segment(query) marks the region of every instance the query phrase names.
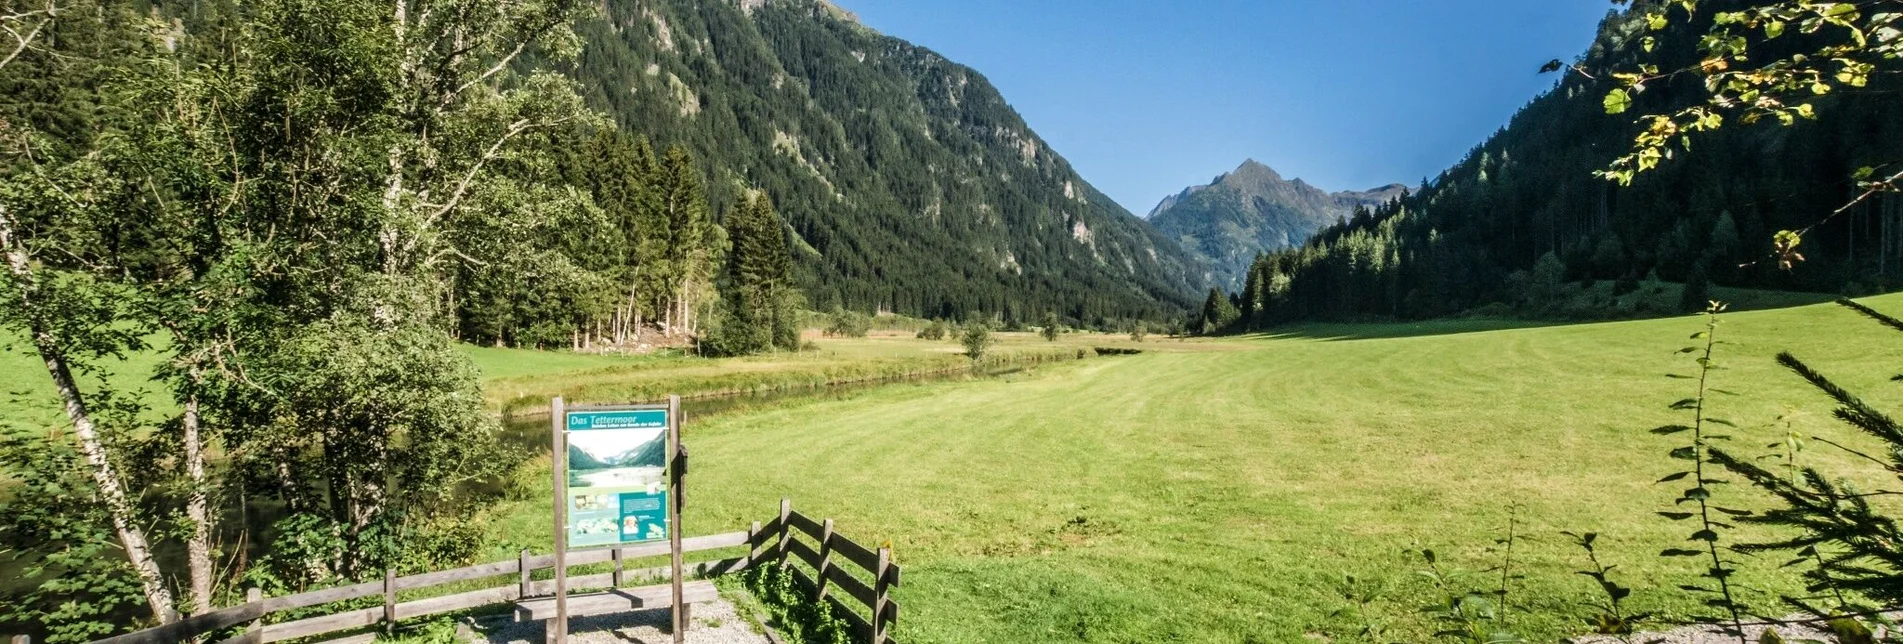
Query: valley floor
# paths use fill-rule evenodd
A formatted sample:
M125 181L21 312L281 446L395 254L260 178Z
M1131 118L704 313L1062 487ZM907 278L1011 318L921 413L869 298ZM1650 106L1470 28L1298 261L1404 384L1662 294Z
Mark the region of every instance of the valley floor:
M1466 582L1479 591L1497 587L1498 539L1515 523L1511 627L1538 642L1580 632L1593 589L1576 571L1587 563L1561 531L1599 532L1601 554L1622 584L1638 588L1630 607L1672 619L1692 615L1702 598L1671 589L1697 574L1698 560L1658 558L1694 528L1657 518L1680 490L1652 482L1677 468L1665 454L1679 441L1646 430L1681 419L1666 406L1691 394L1689 359L1676 353L1703 322L1683 318L1517 329L1486 323L1302 327L1221 342L1151 342L1143 355L1064 363L1001 378L883 387L838 400L790 404L690 423L684 431L695 456L686 515L688 535L734 530L770 516L782 496L864 542L890 541L906 571L900 637L907 642L1157 641L1258 642L1351 639L1363 622L1340 615L1344 577L1387 588L1366 614L1395 640L1426 640L1435 629L1420 609L1436 595L1417 574L1420 548L1439 551L1442 565L1473 571ZM1765 454L1791 430L1856 442L1830 418L1827 402L1773 362L1776 352L1789 349L1880 406L1897 409L1903 392L1888 380L1903 357L1903 340L1841 306L1816 306L1725 315L1715 385L1739 395L1717 397L1715 413L1738 423L1734 450ZM510 544L546 545L546 504L526 500L499 507L496 528ZM1774 555L1742 575L1749 599L1772 610L1774 593L1797 589L1794 580L1773 572ZM1818 444L1798 458L1842 473L1868 469ZM1724 485L1717 494L1730 506L1760 507L1764 501L1747 489ZM1877 309L1903 314L1903 295L1864 300Z
M890 542L905 569L899 637L906 643L1117 641L1276 642L1352 640L1367 620L1386 630L1380 641L1427 641L1435 628L1421 608L1437 596L1419 575L1421 549L1433 549L1477 591L1498 587L1499 538L1516 525L1510 625L1535 642L1579 633L1594 597L1583 554L1561 531L1600 532L1599 550L1621 584L1637 588L1629 608L1676 620L1698 612L1701 598L1673 589L1698 574L1698 560L1658 558L1694 528L1659 518L1680 489L1652 483L1678 466L1666 453L1682 441L1647 430L1684 419L1667 405L1693 394L1690 358L1676 353L1703 322L1692 316L1631 322L1543 326L1488 322L1307 326L1242 337L1198 341L1069 333L1054 346L1028 334L1007 334L999 355L1068 354L1096 345L1140 348L1140 355L1051 362L999 377L890 385L690 420L684 432L694 456L685 520L687 535L732 531L772 516L783 497L863 543ZM1737 394L1714 397L1715 414L1736 422L1733 450L1769 456L1791 431L1857 445L1860 438L1831 419L1828 401L1773 363L1776 352L1789 350L1882 409L1903 409L1903 387L1888 381L1903 362L1903 338L1842 307L1825 304L1724 315L1715 386ZM603 402L696 386L708 391L958 366L957 345L888 334L860 340L821 339L816 352L725 361L656 357L634 358L472 349L496 406L531 405L553 394ZM496 560L549 545L546 453L526 457L518 478L525 489L487 516ZM33 363L15 352L0 377L14 392L9 419L25 424L58 411L39 408ZM1750 601L1783 615L1773 598L1798 586L1768 555L1740 576ZM1797 459L1857 478L1869 477L1869 468L1815 440ZM1384 589L1362 618L1341 614L1347 577ZM1735 485L1716 491L1726 506L1763 507L1764 499ZM1903 294L1862 300L1877 310L1903 315ZM1768 536L1747 528L1726 538Z

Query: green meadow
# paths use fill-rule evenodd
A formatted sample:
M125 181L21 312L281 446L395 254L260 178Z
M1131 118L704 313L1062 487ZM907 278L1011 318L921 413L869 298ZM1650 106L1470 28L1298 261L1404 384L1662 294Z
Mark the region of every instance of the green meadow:
M1629 607L1672 619L1690 617L1703 599L1673 588L1695 578L1702 560L1658 558L1694 528L1660 518L1680 490L1653 482L1679 465L1665 455L1678 441L1646 430L1683 419L1666 407L1692 393L1690 359L1676 353L1703 324L1697 316L1644 321L1517 328L1493 322L1310 326L1218 342L1151 341L1142 355L1063 363L1001 378L883 387L853 396L693 421L684 429L694 457L686 516L689 535L728 531L771 516L781 496L806 513L836 518L842 533L865 542L891 542L905 570L901 638L908 642L1145 641L1256 642L1351 639L1364 620L1338 615L1345 576L1387 589L1366 614L1388 630L1387 640L1428 640L1433 619L1419 610L1436 596L1420 575L1419 549L1437 550L1443 566L1467 570L1473 590L1498 588L1499 539L1517 525L1509 623L1536 642L1581 633L1594 588L1576 572L1587 562L1562 531L1599 532L1601 553L1621 583L1638 588ZM1856 437L1830 420L1827 401L1772 363L1776 352L1789 349L1877 403L1896 409L1903 392L1887 380L1903 357L1903 342L1845 308L1817 305L1725 315L1714 385L1737 394L1714 397L1714 414L1737 422L1733 450L1761 454L1793 430L1855 444ZM534 501L498 507L497 528L511 544L546 546L547 510ZM1775 594L1797 589L1770 557L1746 563L1747 599L1776 612ZM1864 469L1838 451L1813 444L1798 459L1848 473ZM1725 485L1716 495L1724 505L1763 507L1750 489ZM1865 300L1879 309L1903 314L1903 295ZM1768 536L1761 530L1740 529L1737 539Z
M1141 348L1143 354L1041 363L1003 376L889 385L688 421L684 434L694 457L686 516L688 535L731 531L770 517L782 497L862 543L890 542L905 569L899 637L908 643L1180 640L1204 642L1350 641L1367 620L1387 630L1382 641L1426 641L1434 630L1419 550L1432 549L1476 591L1498 589L1502 539L1512 521L1516 535L1508 617L1513 629L1537 642L1580 633L1595 589L1576 573L1587 561L1562 531L1600 533L1601 555L1634 594L1629 608L1676 620L1697 613L1702 598L1673 588L1696 579L1701 560L1659 558L1694 528L1662 519L1679 488L1652 482L1680 465L1665 455L1684 438L1646 431L1685 418L1667 405L1692 394L1693 361L1677 352L1704 323L1690 317L1558 326L1485 321L1302 326L1242 337L1184 340L1067 333L1054 345L1029 334L1004 334L1000 356L1065 355L1096 345ZM1732 450L1776 457L1775 444L1792 431L1858 445L1860 438L1831 419L1828 401L1772 362L1777 351L1789 350L1882 408L1903 410L1903 386L1888 381L1903 362L1903 340L1841 306L1824 304L1723 315L1714 385L1713 414L1734 421ZM603 401L676 387L720 392L958 366L955 344L876 334L866 339L816 339L818 351L721 361L682 357L620 357L470 348L497 406L553 396ZM547 455L526 453L518 478L528 489L489 511L495 554L548 546ZM5 358L10 418L49 417L37 363L16 350ZM1798 589L1775 555L1745 563L1746 599L1773 613L1777 594ZM1869 470L1841 452L1813 441L1797 459L1857 478ZM1347 576L1384 590L1362 618L1339 614ZM1749 488L1721 486L1716 496L1725 506L1764 507ZM137 357L112 377L131 385L154 358ZM1903 315L1903 295L1864 299L1878 310ZM1727 539L1770 537L1762 529L1740 528Z

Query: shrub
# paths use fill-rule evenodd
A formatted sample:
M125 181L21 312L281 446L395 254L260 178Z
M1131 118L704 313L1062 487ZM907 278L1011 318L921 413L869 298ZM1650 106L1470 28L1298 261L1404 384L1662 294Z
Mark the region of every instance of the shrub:
M944 340L949 333L949 325L945 322L941 320L933 320L930 324L916 334L918 338L927 340L936 341Z
M871 318L855 311L837 309L829 317L828 324L824 331L827 336L834 337L841 337L862 338L867 336L871 327Z
M981 323L973 323L967 326L961 338L961 343L965 348L967 356L974 362L981 361L989 350L996 342L988 327Z

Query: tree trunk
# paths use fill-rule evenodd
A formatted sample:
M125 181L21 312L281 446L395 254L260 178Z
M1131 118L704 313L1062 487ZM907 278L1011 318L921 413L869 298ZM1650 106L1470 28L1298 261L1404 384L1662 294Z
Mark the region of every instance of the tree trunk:
M187 518L193 524L187 547L190 597L193 615L203 614L213 609L213 564L211 554L211 544L213 524L208 498L203 441L200 429L199 403L197 392L188 394L182 419L184 456L190 486L186 503ZM195 368L191 375L194 386L199 379Z
M65 412L80 442L80 446L124 551L138 576L143 593L155 618L163 624L178 620L173 598L152 555L147 538L134 518L135 509L125 491L120 477L111 463L61 348L35 312L37 287L27 251L22 241L16 238L11 217L0 205L0 246L4 246L7 257L8 269L20 294L19 305L28 323L31 338L61 398Z

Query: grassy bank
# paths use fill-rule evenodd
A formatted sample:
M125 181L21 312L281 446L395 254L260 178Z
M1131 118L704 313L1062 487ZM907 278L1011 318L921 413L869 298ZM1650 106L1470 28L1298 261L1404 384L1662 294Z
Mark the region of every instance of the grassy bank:
M550 398L560 395L572 402L609 402L657 400L671 393L686 396L721 395L816 387L831 384L887 379L967 369L972 365L957 342L925 341L903 333L875 333L866 338L826 338L808 333L815 350L723 359L706 359L687 356L612 356L469 347L465 349L484 373L486 395L492 405L508 411L545 410ZM1144 348L1154 350L1201 348L1199 343L1184 343L1157 338L1137 344L1125 336L1082 333L1065 334L1053 343L1029 333L997 333L998 344L984 362L993 367L1054 362L1077 357L1079 351L1100 347Z
M1693 529L1657 518L1680 490L1652 482L1677 467L1665 454L1676 442L1646 430L1679 419L1665 406L1690 394L1688 383L1664 376L1691 366L1676 351L1701 322L1687 318L1513 329L1495 322L1306 326L1216 345L1049 366L1019 377L878 388L860 395L710 419L685 428L696 459L686 516L690 535L732 530L768 516L782 496L864 542L892 541L906 570L901 635L908 642L1138 641L1283 642L1339 638L1359 626L1334 614L1344 574L1388 587L1372 610L1400 640L1427 640L1433 628L1419 608L1430 599L1414 549L1433 548L1454 566L1477 571L1494 565L1512 506L1523 540L1516 545L1515 628L1538 641L1578 632L1592 588L1575 572L1586 562L1560 531L1600 531L1600 551L1622 582L1639 588L1631 607L1677 618L1689 615L1703 598L1671 589L1698 574L1699 560L1658 558ZM1776 351L1790 349L1882 406L1903 405L1903 391L1886 381L1903 357L1903 343L1847 310L1826 305L1727 316L1717 385L1744 394L1716 400L1716 413L1740 423L1734 450L1763 454L1790 429L1854 442L1856 438L1829 419L1827 402L1771 362ZM548 515L539 499L499 507L494 527L512 542L545 547ZM1749 599L1768 606L1774 593L1796 588L1766 559L1741 576ZM1801 457L1808 462L1857 468L1850 459L1818 445ZM1717 493L1731 505L1754 507L1763 500L1728 485ZM1903 296L1866 300L1879 309L1903 313ZM1490 573L1471 580L1480 589L1496 583Z

